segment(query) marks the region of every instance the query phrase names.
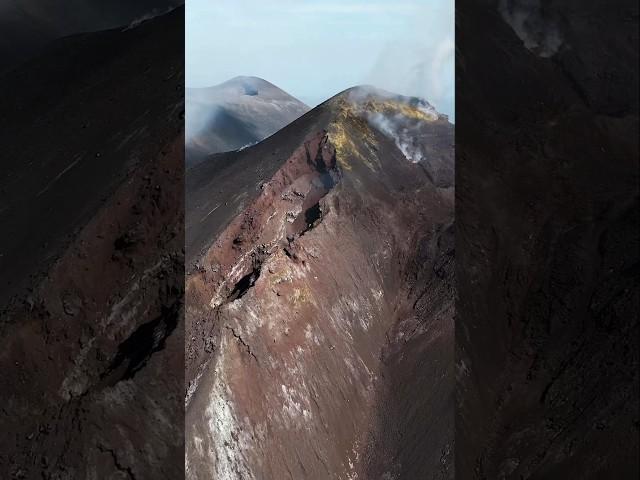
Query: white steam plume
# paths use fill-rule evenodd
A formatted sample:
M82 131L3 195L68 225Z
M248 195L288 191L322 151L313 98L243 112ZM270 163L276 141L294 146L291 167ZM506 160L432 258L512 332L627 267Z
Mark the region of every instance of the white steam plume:
M559 20L543 9L540 0L501 0L499 10L503 18L507 22L522 41L527 49L542 57L550 57L557 53L563 44L563 38L559 26Z

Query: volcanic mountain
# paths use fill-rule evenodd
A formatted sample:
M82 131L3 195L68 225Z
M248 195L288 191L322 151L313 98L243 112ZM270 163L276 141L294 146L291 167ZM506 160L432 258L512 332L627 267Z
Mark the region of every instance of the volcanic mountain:
M183 286L183 228L184 8L136 26L67 37L52 43L42 54L0 78L3 95L0 101L0 140L3 146L0 182L0 356L0 477L20 479L65 478L179 478L183 457L182 398L170 394L183 389L183 340L179 324Z
M452 124L422 99L398 96L369 87L356 87L337 95L255 146L214 156L187 171L186 233L188 269L186 300L186 478L233 478L256 479L299 478L453 478L453 250L454 140Z
M198 163L210 154L233 150L258 142L269 136L307 112L309 108L303 103L267 81L256 77L237 77L211 88L187 88L185 94L187 115L186 120L187 143L186 148L187 162L188 166Z

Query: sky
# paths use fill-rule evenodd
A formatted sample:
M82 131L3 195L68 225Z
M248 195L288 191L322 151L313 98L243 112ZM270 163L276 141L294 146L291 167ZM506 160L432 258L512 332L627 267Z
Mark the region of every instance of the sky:
M187 0L186 5L186 65L187 87L206 87L216 85L239 75L257 76L271 82L312 107L345 89L356 85L369 84L395 93L422 97L452 119L454 115L454 0Z

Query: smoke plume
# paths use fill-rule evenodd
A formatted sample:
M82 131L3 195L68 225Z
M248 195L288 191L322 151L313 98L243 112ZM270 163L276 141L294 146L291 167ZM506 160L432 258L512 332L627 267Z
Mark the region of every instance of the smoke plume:
M550 57L557 53L563 44L563 40L559 25L559 19L543 8L541 0L501 0L499 10L504 20L508 23L523 42L526 48L542 57Z

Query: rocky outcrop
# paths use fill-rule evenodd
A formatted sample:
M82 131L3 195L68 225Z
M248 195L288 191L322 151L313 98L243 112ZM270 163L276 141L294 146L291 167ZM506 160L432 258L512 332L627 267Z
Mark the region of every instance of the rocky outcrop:
M314 110L264 142L240 152L214 157L187 174L187 256L189 260L186 309L186 478L420 478L453 478L452 452L453 448L453 185L435 185L429 162L412 162L398 146L396 139L370 121L366 113L394 111L394 117L437 139L430 145L443 145L437 157L452 162L452 125L434 112L423 112L418 101L360 89L343 93ZM242 186L233 201L226 196L227 185Z

